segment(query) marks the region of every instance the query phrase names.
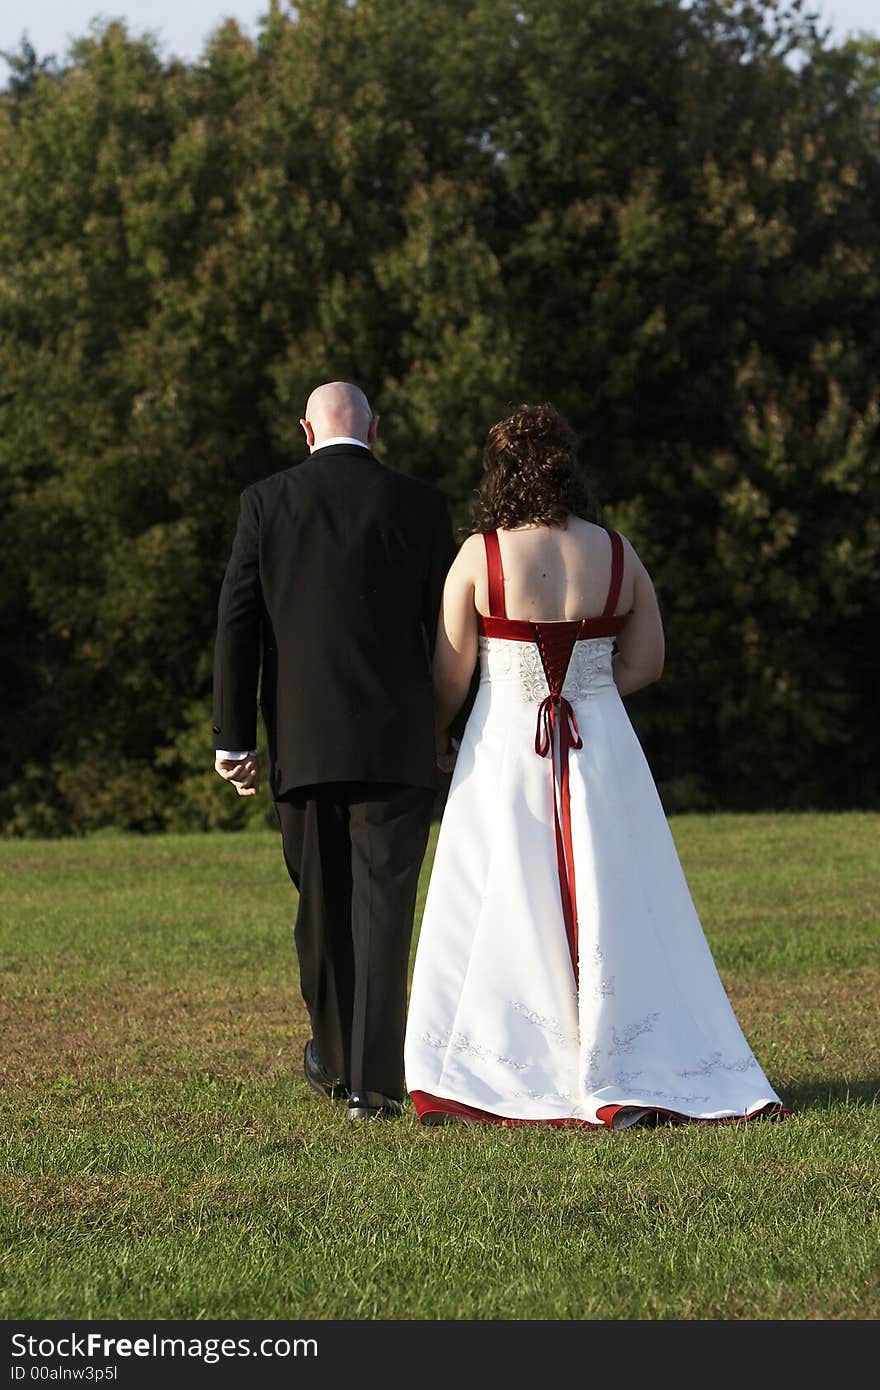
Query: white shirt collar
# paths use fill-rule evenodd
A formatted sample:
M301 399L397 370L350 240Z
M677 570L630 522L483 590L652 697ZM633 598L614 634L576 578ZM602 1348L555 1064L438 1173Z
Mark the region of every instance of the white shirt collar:
M332 445L348 444L357 446L362 448L369 449L369 445L363 440L352 437L339 436L324 439L311 451L314 453Z

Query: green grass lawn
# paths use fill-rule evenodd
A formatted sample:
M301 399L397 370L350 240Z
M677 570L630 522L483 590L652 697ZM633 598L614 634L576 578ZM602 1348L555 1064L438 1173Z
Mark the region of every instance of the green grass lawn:
M297 990L292 942L293 899L275 835L266 834L0 843L2 1010L2 1318L875 1318L880 1315L880 963L876 911L880 895L880 815L680 817L672 827L722 977L757 1057L794 1114L782 1123L607 1132L419 1128L411 1109L401 1122L354 1127L306 1087L299 1068L308 1025Z

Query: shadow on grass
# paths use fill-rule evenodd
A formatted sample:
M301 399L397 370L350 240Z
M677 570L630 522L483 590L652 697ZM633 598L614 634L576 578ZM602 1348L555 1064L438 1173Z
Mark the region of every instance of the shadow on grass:
M821 1108L838 1103L867 1107L880 1104L880 1076L851 1079L825 1076L806 1079L792 1085L787 1085L780 1089L780 1094L785 1104L794 1112L807 1109Z

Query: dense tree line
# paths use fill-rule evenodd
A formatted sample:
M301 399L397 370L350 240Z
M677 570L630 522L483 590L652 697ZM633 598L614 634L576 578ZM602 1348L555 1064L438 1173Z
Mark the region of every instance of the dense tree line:
M669 808L877 805L879 794L877 611L880 525L880 126L880 45L867 39L835 48L799 4L754 0L306 0L288 15L273 4L253 42L227 22L194 66L164 60L154 44L113 23L83 39L56 65L22 48L0 101L0 483L7 535L0 556L5 831L52 834L113 824L148 829L238 824L253 813L210 773L208 697L216 601L242 486L303 457L298 419L311 386L337 376L361 382L382 414L382 456L445 487L465 526L488 424L521 400L551 399L571 418L606 517L632 538L655 577L669 638L665 680L631 707Z

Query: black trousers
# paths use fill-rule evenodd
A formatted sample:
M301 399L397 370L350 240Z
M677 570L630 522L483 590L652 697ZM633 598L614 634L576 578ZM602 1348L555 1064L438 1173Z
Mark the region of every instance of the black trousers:
M398 1099L404 1094L403 1050L408 963L419 873L428 838L434 794L427 789L395 784L336 782L299 789L276 802L286 866L300 897L294 935L299 963L301 987L319 1054L329 1071L353 1091L373 1090Z

